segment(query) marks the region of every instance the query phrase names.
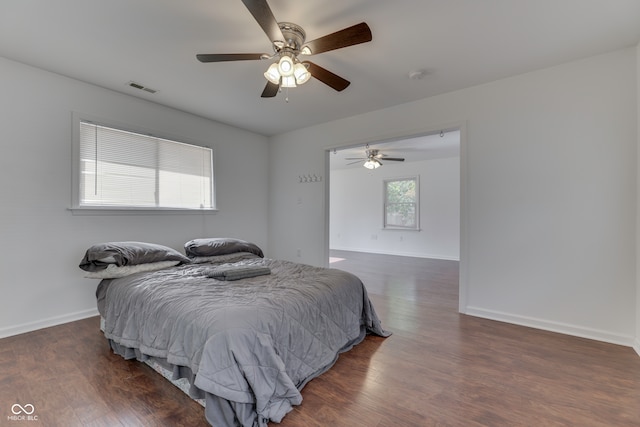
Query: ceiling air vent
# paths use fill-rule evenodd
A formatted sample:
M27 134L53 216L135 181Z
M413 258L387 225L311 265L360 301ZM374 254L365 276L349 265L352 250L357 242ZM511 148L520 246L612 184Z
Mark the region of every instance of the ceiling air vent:
M144 86L138 83L131 81L128 84L128 86L154 94L158 91L157 90L147 87Z

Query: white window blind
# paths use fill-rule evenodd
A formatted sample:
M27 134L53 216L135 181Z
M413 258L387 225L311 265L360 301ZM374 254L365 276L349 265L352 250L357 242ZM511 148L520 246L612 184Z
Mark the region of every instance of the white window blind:
M212 149L121 130L81 121L80 125L79 206L84 207L120 207L143 208L203 209L213 209L213 158Z

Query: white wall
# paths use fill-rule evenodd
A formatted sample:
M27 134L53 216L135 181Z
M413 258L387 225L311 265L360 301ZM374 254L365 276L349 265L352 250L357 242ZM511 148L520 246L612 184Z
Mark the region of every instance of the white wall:
M636 253L637 257L636 268L636 314L636 323L634 348L639 355L640 353L640 273L640 245L640 193L637 193L637 209L636 213L637 217L636 230ZM637 123L636 121L637 131L638 157L637 164L640 165L640 42L636 48L636 67L637 113ZM640 191L640 171L637 171L638 187L638 191Z
M0 337L92 315L96 307L94 294L98 281L83 278L78 264L88 246L102 241L139 240L163 244L179 249L190 238L208 236L234 236L251 240L267 249L267 167L268 143L265 137L164 107L159 105L0 58L0 264ZM68 210L71 200L71 138L72 110L153 130L164 135L201 142L214 148L218 211L215 215L137 215L75 216Z
M362 167L332 170L330 176L330 248L345 250L408 256L455 260L459 260L460 224L460 159L458 156L397 164L386 162L380 169L370 170ZM384 230L383 225L383 179L419 176L420 200L420 231L394 230Z
M635 253L637 128L636 49L626 49L415 102L283 134L270 139L270 185L269 248L272 256L324 265L325 251L324 185L297 185L296 176L307 171L324 170L324 147L390 138L396 134L416 134L428 126L435 130L440 123L466 122L462 144L463 179L461 269L462 311L471 314L628 345L634 341L636 304ZM297 259L295 249L300 247L302 256Z

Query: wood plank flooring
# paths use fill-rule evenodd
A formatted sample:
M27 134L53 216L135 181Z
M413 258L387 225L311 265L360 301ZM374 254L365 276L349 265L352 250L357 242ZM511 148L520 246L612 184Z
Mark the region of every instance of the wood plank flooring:
M368 427L459 426L640 426L640 356L629 348L461 315L457 312L458 290L458 262L332 251L333 267L353 272L362 278L384 326L394 333L387 339L370 336L360 345L342 355L331 370L308 384L302 392L305 401L282 420L281 427L359 426ZM26 423L9 419L12 405L33 405L37 420L25 424L32 426L206 426L202 408L144 364L124 360L112 353L100 331L97 317L0 340L0 426L20 426Z

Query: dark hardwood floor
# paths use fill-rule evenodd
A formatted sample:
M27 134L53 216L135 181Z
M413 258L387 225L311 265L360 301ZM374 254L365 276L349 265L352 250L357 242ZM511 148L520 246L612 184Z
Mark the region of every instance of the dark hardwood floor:
M332 369L308 384L302 392L305 401L282 420L281 427L346 426L380 427L430 426L640 426L640 356L629 348L461 315L457 312L458 290L458 262L453 262L334 251L332 266L356 273L363 279L384 326L394 333L388 339L370 336L361 344L341 356ZM144 364L124 360L112 353L100 331L97 317L0 340L0 426L206 426L202 408ZM10 420L11 408L16 403L33 412L31 422Z

